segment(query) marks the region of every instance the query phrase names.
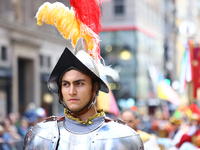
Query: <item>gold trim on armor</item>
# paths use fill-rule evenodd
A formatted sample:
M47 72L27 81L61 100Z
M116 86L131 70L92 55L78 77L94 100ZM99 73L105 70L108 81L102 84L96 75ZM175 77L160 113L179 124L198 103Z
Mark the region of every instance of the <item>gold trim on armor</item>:
M92 125L93 123L92 119L93 120L95 118L97 118L105 115L105 111L104 113L103 109L99 109L97 110L97 114L93 115L95 116L90 117L86 120L84 121L80 121L79 118L76 118L68 114L66 108L64 108L64 113L67 118L71 119L80 123L85 124Z

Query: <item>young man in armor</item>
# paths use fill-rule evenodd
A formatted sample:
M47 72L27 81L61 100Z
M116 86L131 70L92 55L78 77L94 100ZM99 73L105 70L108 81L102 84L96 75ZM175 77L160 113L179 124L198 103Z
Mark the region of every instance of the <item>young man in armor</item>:
M107 118L102 110L98 110L95 105L99 90L108 94L109 90L106 84L101 78L99 72L100 71L94 55L97 52L91 53L90 42L94 42L96 40L88 40L88 36L91 36L92 31L88 30L90 32L87 37L83 37L88 33L78 34L79 38L76 40L72 38L72 44L74 40L76 42L74 50L65 49L58 61L51 74L48 82L48 86L51 91L58 94L60 103L64 106L64 117L59 118L52 116L30 128L24 140L23 150L30 150L34 149L41 150L65 150L63 149L76 150L80 149L87 150L109 150L113 149L128 150L143 150L143 143L139 135L139 134L124 124ZM56 5L55 8L59 11L63 10L63 5L57 2L53 4L45 3L43 7L38 10L41 11L37 14L37 19L42 18L44 22L47 21L46 16L42 16L40 12L44 12L44 9L48 9L49 5ZM58 18L63 15L58 13L57 17L54 13L55 20L52 18L54 24L62 21ZM81 29L85 28L87 30L87 27L75 22L73 22L71 27L81 25ZM74 30L69 36L73 38ZM69 9L65 9L64 13L68 13ZM56 9L50 8L51 12ZM92 49L97 49L94 45ZM70 17L69 13L66 17ZM61 27L57 23L57 27ZM58 28L60 32L62 29Z

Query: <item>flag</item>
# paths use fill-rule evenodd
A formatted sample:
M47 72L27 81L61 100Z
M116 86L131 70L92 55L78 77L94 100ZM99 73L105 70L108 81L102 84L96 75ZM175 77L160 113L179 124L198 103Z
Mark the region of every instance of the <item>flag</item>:
M179 106L181 104L181 100L178 95L171 86L166 83L165 80L162 80L158 85L158 93L157 91L158 95L158 98L165 100L167 100L173 104Z
M186 82L191 82L192 80L192 74L191 59L191 54L189 45L187 45L183 56L181 64L181 68L179 80L179 84L180 84L179 88L179 92L182 93L185 91L186 87Z
M97 99L97 108L102 109L106 112L113 114L116 116L119 116L120 112L118 107L114 96L111 90L110 91L109 93L104 93L100 91L99 94L98 98Z
M192 73L193 77L193 95L194 99L197 99L197 91L199 87L200 89L200 49L199 45L200 44L196 45L190 48L192 49L191 53L192 51L192 69L193 75Z

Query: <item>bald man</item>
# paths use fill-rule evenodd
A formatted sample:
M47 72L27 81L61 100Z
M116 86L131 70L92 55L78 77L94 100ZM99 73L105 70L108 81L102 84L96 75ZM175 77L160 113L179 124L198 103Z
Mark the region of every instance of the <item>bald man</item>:
M160 148L157 143L157 137L155 135L146 133L146 132L139 130L138 131L138 126L140 122L140 120L139 116L136 112L131 109L127 109L123 111L121 115L123 121L125 121L126 125L127 125L133 129L139 134L140 134L141 137L144 144L144 149L147 150L152 150L152 149L156 150L160 150Z

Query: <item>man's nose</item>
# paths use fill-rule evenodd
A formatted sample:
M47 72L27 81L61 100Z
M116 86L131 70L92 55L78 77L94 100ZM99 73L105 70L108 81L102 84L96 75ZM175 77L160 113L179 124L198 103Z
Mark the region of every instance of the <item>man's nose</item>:
M71 85L70 88L69 94L71 95L75 95L76 94L76 90L74 85Z

